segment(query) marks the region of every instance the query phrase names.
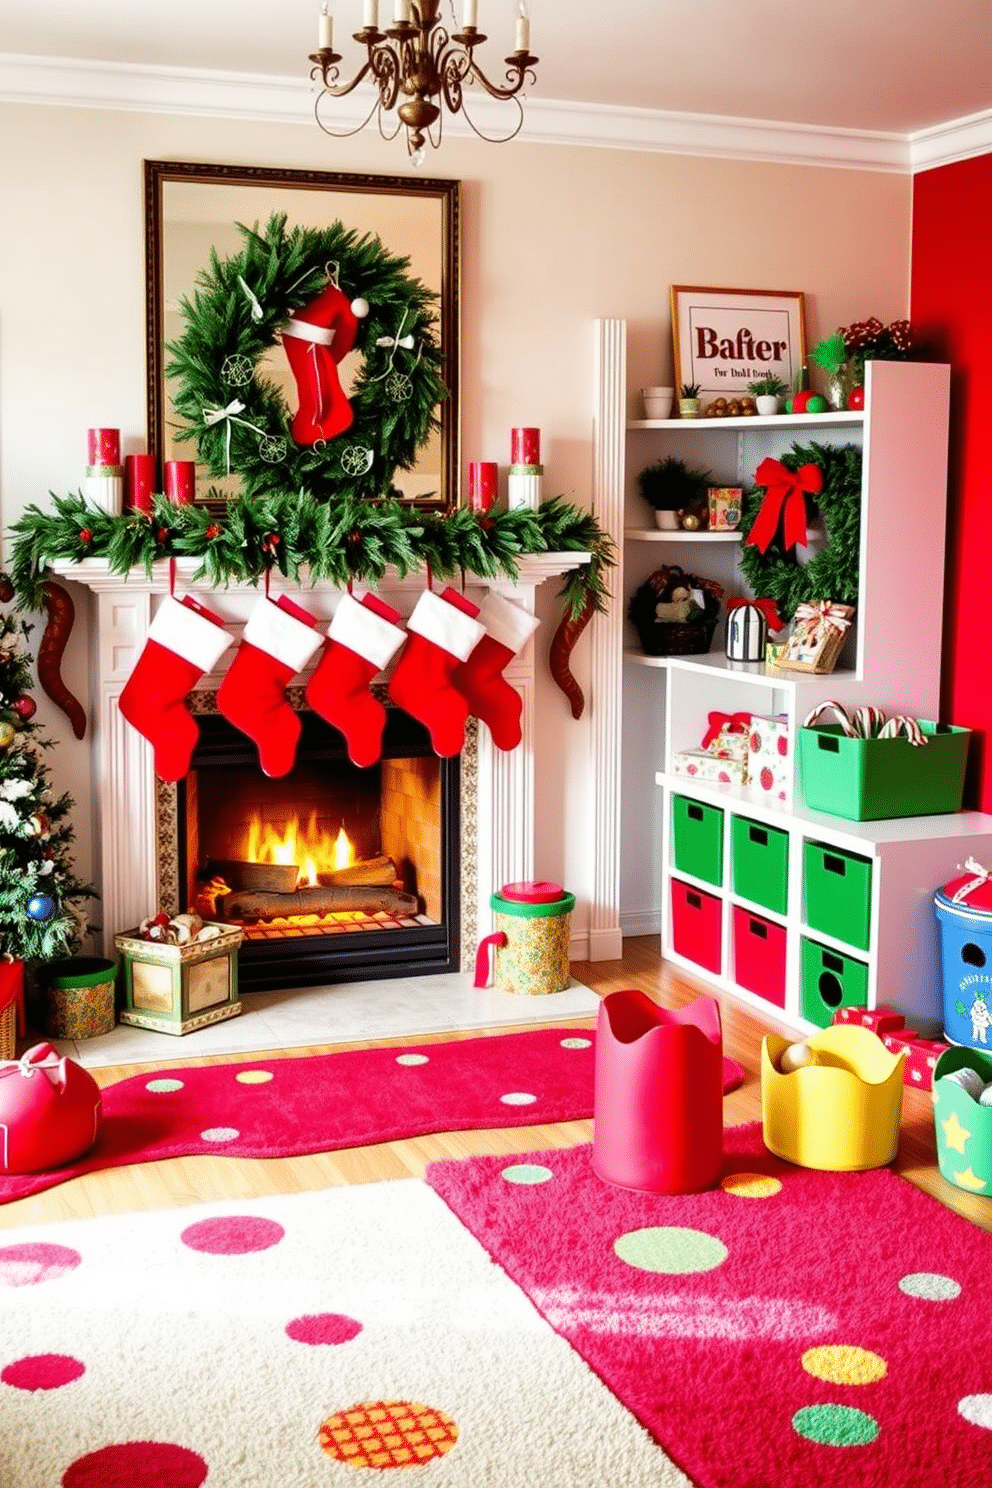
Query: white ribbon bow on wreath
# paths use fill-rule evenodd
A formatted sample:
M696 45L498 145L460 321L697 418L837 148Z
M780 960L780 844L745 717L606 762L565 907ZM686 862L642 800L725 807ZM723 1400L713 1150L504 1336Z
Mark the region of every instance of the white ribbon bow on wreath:
M246 406L241 400L234 399L223 409L202 409L202 416L206 427L212 427L226 420L226 431L225 452L226 474L231 475L231 462L230 464L232 423L238 423L256 433L262 439L266 438L265 431L245 420L238 418L237 415L244 411Z

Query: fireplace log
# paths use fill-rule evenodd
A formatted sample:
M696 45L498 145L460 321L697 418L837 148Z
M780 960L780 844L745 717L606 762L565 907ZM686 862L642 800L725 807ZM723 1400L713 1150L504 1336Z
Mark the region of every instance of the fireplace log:
M222 878L231 890L254 890L290 892L295 888L299 871L295 864L277 864L235 860L218 860L208 857L205 870L207 879Z
M218 899L218 908L227 920L257 921L298 915L327 914L346 911L384 912L401 915L414 915L418 913L417 897L386 887L354 885L350 886L321 886L303 887L291 892L235 891Z
M341 869L318 873L318 883L323 886L375 885L379 886L392 885L398 877L396 865L392 858L384 856L368 859Z

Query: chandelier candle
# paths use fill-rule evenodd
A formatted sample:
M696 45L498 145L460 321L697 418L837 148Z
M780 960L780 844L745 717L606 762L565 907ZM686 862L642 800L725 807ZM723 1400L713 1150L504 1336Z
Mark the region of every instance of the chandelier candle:
M489 511L497 499L498 473L498 465L494 462L471 462L469 468L469 506L474 511Z
M165 476L164 485L166 498L177 505L193 504L195 495L195 462L183 460L171 460L165 462L164 470Z
M123 470L120 463L120 430L108 428L90 428L87 435L87 464L84 490L87 498L109 514L116 515L121 511Z
M540 462L540 429L528 428L513 428L511 435L511 464L509 468L507 502L508 510L523 509L537 510L541 500L541 479L543 475L543 467Z
M152 454L129 454L125 459L125 504L127 508L150 514L153 508L153 499L157 481L156 459Z

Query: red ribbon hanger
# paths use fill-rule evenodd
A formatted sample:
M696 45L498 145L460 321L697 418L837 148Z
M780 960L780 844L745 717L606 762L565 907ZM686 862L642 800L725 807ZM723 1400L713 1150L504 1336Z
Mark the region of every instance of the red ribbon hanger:
M798 545L808 545L805 496L819 494L823 488L823 473L820 466L811 463L802 466L795 473L789 470L779 461L767 456L755 472L755 483L766 488L766 495L746 541L765 553L781 521L783 525L783 545L786 549Z

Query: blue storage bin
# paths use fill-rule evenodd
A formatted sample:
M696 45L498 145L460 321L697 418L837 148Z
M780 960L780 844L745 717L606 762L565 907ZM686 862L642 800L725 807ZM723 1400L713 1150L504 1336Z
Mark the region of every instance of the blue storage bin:
M969 871L934 893L934 905L939 927L944 1031L947 1042L992 1051L992 880L978 876L980 871Z

